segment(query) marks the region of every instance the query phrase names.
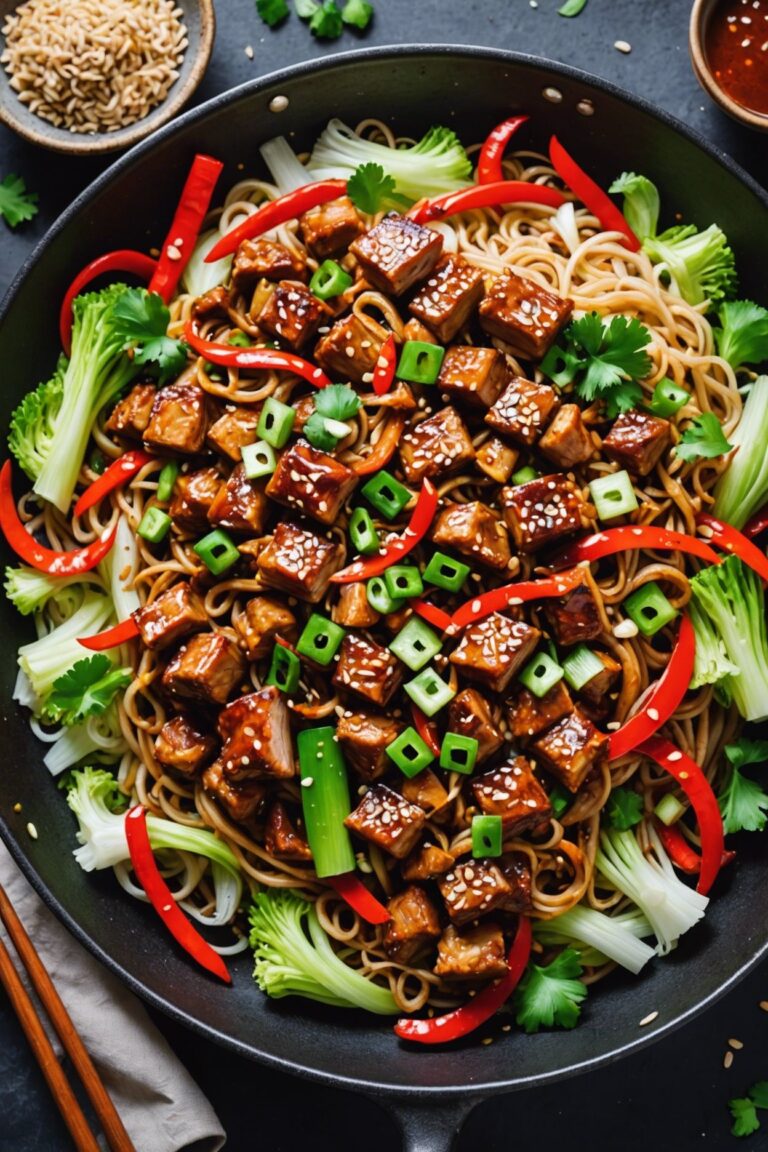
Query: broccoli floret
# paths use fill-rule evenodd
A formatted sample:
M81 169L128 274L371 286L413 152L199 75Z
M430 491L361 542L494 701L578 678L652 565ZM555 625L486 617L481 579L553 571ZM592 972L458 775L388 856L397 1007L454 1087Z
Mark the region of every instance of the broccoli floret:
M53 442L55 425L62 402L67 359L62 355L51 378L26 395L11 416L8 444L13 455L31 480L36 480L51 449Z
M296 995L344 1008L358 1007L373 1013L387 1015L397 1013L397 1007L389 989L376 985L348 966L334 952L320 923L313 904L294 891L266 889L256 894L250 914L251 931L250 942L255 958L254 978L263 992L274 998Z
M113 616L113 605L109 596L94 588L86 586L83 591L81 604L66 620L38 639L21 647L18 654L18 664L28 679L37 702L36 714L42 714L52 691L54 682L70 670L76 662L82 659L84 650L78 642L78 637L91 635L101 630Z
M716 686L716 693L721 703L726 706L731 703L731 695L729 685L731 677L740 673L738 667L729 660L718 632L708 615L699 608L695 599L691 599L688 606L689 614L695 630L695 645L694 668L690 686L694 689L711 684Z
M724 304L717 314L722 327L713 329L718 354L730 363L735 371L747 364L759 365L768 358L768 310L748 300L735 300Z
M82 597L77 586L82 589L84 578L80 575L63 577L47 574L27 566L20 566L16 568L6 567L4 590L8 598L22 615L29 615L43 608L48 601L54 599L64 617L77 607Z
M741 528L768 500L768 453L765 448L768 441L768 376L760 376L754 381L735 430L729 434L731 445L737 449L732 455L727 468L715 486L714 515L737 528Z

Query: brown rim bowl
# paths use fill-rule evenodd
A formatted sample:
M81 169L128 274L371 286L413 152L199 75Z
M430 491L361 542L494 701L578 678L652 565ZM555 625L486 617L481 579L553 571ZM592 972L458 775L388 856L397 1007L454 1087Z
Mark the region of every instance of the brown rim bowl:
M721 109L738 122L759 130L768 131L768 116L746 108L731 98L718 84L708 62L705 49L706 35L709 21L719 0L694 0L689 25L689 49L694 72L700 84Z
M115 131L96 133L81 133L58 127L29 111L10 86L10 78L5 68L0 65L0 119L11 129L34 144L62 153L93 155L126 149L146 137L179 113L201 82L211 55L215 32L215 17L213 0L176 0L176 6L182 10L188 41L178 76L163 101L153 107L145 117ZM0 29L8 18L20 5L20 0L0 0ZM0 33L0 55L5 47L4 37Z

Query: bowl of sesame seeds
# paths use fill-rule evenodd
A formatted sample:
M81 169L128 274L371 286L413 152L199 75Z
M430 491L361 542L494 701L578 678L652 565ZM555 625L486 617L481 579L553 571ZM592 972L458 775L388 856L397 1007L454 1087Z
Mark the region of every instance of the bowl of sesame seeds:
M124 149L144 138L179 112L200 83L211 55L215 30L213 0L22 0L0 0L0 119L26 139L57 151L78 154L96 154Z

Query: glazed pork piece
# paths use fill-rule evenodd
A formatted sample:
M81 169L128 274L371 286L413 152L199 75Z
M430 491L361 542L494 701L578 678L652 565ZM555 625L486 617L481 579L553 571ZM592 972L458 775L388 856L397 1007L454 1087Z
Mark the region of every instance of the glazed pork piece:
M546 822L550 817L552 811L548 795L534 774L530 762L523 756L514 756L509 762L472 779L472 789L478 806L484 814L501 816L506 836L517 836Z
M602 663L602 670L598 672L578 690L579 697L594 707L601 707L607 699L622 673L622 666L607 653L600 650L592 649L593 654Z
M577 707L532 743L530 751L545 768L551 773L571 792L577 792L594 765L599 764L607 752L609 737L598 730L592 722Z
M494 404L505 387L510 375L504 355L496 349L466 345L454 345L446 350L438 379L438 388L458 403L479 411L484 410Z
M595 450L591 436L582 418L581 410L574 404L565 404L559 408L539 442L539 449L559 468L566 470L589 461Z
M450 655L449 660L470 679L479 681L495 692L503 692L513 676L523 665L534 650L541 636L540 630L521 621L511 619L498 613L494 613L483 620L466 628L457 647Z
M228 406L224 413L210 425L206 438L207 446L214 451L236 462L242 460L242 447L257 441L257 430L261 409L261 403L247 406Z
M350 633L343 639L339 653L339 659L333 677L333 684L375 705L385 706L402 682L402 674L398 660L388 649L361 634Z
M154 754L159 763L174 770L185 777L192 778L213 759L218 750L218 742L209 734L202 733L186 716L179 715L166 722L161 729L155 741Z
M499 484L506 484L509 480L515 467L519 453L497 437L489 437L476 451L476 465L488 476Z
M380 615L368 602L365 582L355 582L339 586L338 592L338 600L333 606L331 615L334 622L349 628L365 628L377 624L380 619Z
M371 782L383 776L391 765L386 750L402 731L402 723L388 716L364 712L351 712L347 709L339 719L337 727L337 737L347 763L365 782Z
M516 546L521 552L528 553L537 551L587 526L586 507L575 483L562 474L553 474L531 480L523 484L502 488L499 495L507 525L511 531Z
M441 848L431 843L426 843L419 848L413 851L403 863L401 871L405 880L413 881L434 879L448 871L453 867L454 861L453 855Z
M356 258L364 276L373 287L384 293L398 296L431 273L442 253L443 239L439 233L424 227L411 219L392 212L387 215L374 227L356 239L350 246L350 251Z
M559 405L559 398L555 390L548 385L534 383L519 376L513 376L485 416L485 423L497 431L526 447L534 445L540 437L548 421Z
M448 793L442 782L430 768L426 768L412 777L405 777L401 786L402 794L405 799L417 805L431 816L444 807L448 799Z
M216 496L208 510L207 517L211 525L225 529L231 533L240 534L258 535L265 529L267 514L267 501L264 488L246 477L244 465L240 462L234 468L225 482L221 484Z
M512 895L512 889L499 867L491 860L473 859L456 866L437 881L449 917L454 924L461 926L488 914Z
M387 908L391 918L387 926L383 942L384 949L388 956L402 964L407 965L428 948L442 933L438 913L423 888L413 884L390 899Z
M671 425L667 420L636 410L620 414L603 442L602 447L606 456L635 476L644 477L651 472L672 440Z
M223 764L225 777L229 780L258 779L291 779L295 774L295 770L288 709L280 690L273 685L233 700L219 715L218 728L223 744L220 758Z
M484 294L484 281L482 272L459 255L444 255L409 304L409 312L435 334L440 343L447 344L464 328Z
M472 461L475 453L467 428L454 408L449 406L441 409L404 434L399 446L401 464L409 483L418 484L425 478L438 479Z
M503 854L499 859L499 866L512 890L512 894L500 905L500 909L507 912L528 913L533 909L532 886L532 875L530 862L528 857L522 850Z
M143 434L144 444L147 450L161 454L165 452L192 455L199 453L203 447L208 427L209 402L203 389L196 382L176 382L165 386L156 393L148 422Z
M480 324L489 335L498 338L523 358L538 360L543 358L570 317L573 310L573 302L560 296L530 280L507 270L495 280L479 308Z
M228 310L231 303L229 291L222 285L217 285L204 293L193 301L191 310L193 318L205 320L215 317L222 319L228 317Z
M298 862L307 862L312 860L312 853L306 840L297 830L289 816L285 806L280 800L274 800L268 809L264 837L264 844L268 853L280 859Z
M485 922L460 930L451 925L446 928L438 943L438 958L434 970L435 974L450 980L493 980L505 975L508 967L504 939L501 929L493 922Z
M162 686L174 697L185 701L189 700L211 705L224 705L245 675L245 660L237 645L223 634L210 632L202 633L198 632L182 646L169 662L162 675Z
M249 660L258 660L270 654L277 635L289 642L295 642L298 632L296 618L292 611L280 600L265 596L255 596L248 600L242 613L233 618L233 624L241 639L243 647Z
M598 638L603 632L609 631L609 624L606 614L601 593L590 572L589 567L585 566L580 570L583 574L582 581L562 597L549 599L543 602L544 613L557 643L567 646Z
M325 595L332 575L341 568L344 557L344 547L337 542L329 540L295 524L281 521L277 526L269 543L259 551L256 563L257 569L265 585L315 604Z
M179 475L176 480L172 498L168 511L175 526L185 532L202 534L210 528L208 514L219 492L222 482L222 476L216 467L207 467L197 471Z
M352 381L359 384L370 382L383 342L381 338L375 336L355 314L349 314L336 322L315 346L314 356L319 365L332 377Z
M209 621L203 602L186 581L180 581L132 614L143 644L150 650L161 650L170 646L186 636L209 627Z
M129 393L115 405L104 425L104 432L114 435L116 439L132 442L141 441L148 425L157 390L156 385L152 382L140 382L133 385Z
M517 740L525 741L535 737L572 711L573 703L564 681L561 680L542 696L537 697L522 685L507 704L507 719L512 736Z
M263 238L242 241L235 254L232 269L232 286L237 291L249 291L261 278L272 282L304 280L306 275L306 262L278 241L267 240Z
M509 568L511 557L507 529L498 516L485 504L479 501L450 505L440 512L432 531L432 538L435 543L448 546L496 571L504 571Z
M494 724L489 706L477 690L473 688L466 688L457 694L450 703L448 715L448 730L457 734L478 740L476 763L479 764L493 755L500 749L503 743L502 734Z
M314 335L328 314L324 306L309 290L304 284L293 280L281 280L270 295L256 318L256 322L261 329L278 340L280 344L297 353Z
M266 493L271 499L312 517L325 525L331 525L336 521L340 508L357 484L357 474L334 457L314 448L303 439L285 448L281 455L276 469L266 486Z
M255 780L246 780L241 783L232 782L226 778L220 758L204 771L202 779L205 790L225 808L229 816L236 822L244 822L256 815L262 806L267 791L265 785Z
M351 831L400 860L407 856L418 839L426 819L423 809L409 802L382 783L376 783L365 793L357 807L344 821L345 826Z

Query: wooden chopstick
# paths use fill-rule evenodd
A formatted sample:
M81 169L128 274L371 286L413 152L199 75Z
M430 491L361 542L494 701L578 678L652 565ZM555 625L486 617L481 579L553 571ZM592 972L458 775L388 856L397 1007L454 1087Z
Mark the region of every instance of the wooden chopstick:
M97 1115L112 1152L137 1152L59 995L5 891L0 884L0 917L60 1040L78 1074ZM80 1152L99 1152L99 1148L53 1050L33 1004L16 971L8 951L0 940L0 977L64 1119Z

